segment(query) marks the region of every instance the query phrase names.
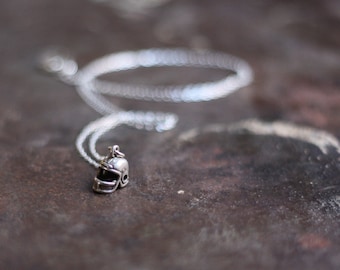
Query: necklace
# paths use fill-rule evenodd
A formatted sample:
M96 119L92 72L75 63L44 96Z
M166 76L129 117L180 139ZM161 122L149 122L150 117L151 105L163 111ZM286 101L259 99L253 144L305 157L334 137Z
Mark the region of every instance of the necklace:
M85 126L76 139L76 147L81 156L90 164L99 169L93 183L93 191L100 193L112 193L119 187L125 187L129 181L129 170L128 163L118 145L110 146L108 156L101 156L96 150L96 144L102 135L120 125L125 124L141 129L154 130L161 132L174 128L178 120L177 115L169 113L146 111L126 111L118 107L105 98L104 95L108 95L138 100L144 100L158 102L196 102L207 101L222 98L251 83L253 77L251 68L244 60L228 54L204 51L193 51L181 49L149 49L145 50L120 52L104 56L91 62L78 71L78 64L71 57L59 54L54 51L47 52L41 59L41 63L44 70L55 74L65 83L74 85L84 101L95 110L105 116L92 122ZM184 85L158 86L145 86L124 84L102 80L100 76L110 73L148 67L171 67L215 68L233 72L234 73L218 81ZM84 144L88 142L86 151Z

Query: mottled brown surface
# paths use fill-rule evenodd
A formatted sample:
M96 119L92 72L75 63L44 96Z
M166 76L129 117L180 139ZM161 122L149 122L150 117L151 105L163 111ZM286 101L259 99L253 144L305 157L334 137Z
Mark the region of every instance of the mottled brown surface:
M109 4L75 0L49 1L45 0L29 1L11 0L0 3L0 152L0 269L263 269L340 269L340 155L332 148L326 156L317 147L301 141L273 136L258 136L246 132L232 133L225 129L216 132L203 128L215 122L225 126L245 119L256 118L269 122L279 120L324 130L340 139L340 5L338 0L312 1L225 1L219 0L191 1L169 1L144 13L119 10ZM177 112L181 118L176 130L161 134L120 127L99 144L102 150L111 142L118 143L129 158L131 170L131 182L128 187L108 196L94 195L90 189L94 170L80 158L74 147L75 138L82 127L99 116L83 102L73 89L38 70L35 61L40 53L51 46L67 48L82 65L108 52L155 47L176 47L205 48L227 52L246 58L255 70L255 83L224 99L206 103L177 105L117 100L118 104L130 109L154 109ZM188 81L188 73L171 69L168 73L135 71L124 78L141 83L174 83ZM192 78L210 77L205 71L197 71ZM199 133L188 132L194 128L199 128Z

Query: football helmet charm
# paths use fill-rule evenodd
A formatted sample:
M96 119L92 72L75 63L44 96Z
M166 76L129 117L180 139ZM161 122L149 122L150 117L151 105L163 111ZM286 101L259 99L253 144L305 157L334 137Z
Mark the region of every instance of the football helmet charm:
M125 156L121 151L120 153L118 144L113 146L109 147L109 154L102 160L101 160L97 175L94 179L93 184L93 190L98 193L102 193L107 194L112 193L118 188L124 187L128 184L129 180L129 170L128 161L124 158Z

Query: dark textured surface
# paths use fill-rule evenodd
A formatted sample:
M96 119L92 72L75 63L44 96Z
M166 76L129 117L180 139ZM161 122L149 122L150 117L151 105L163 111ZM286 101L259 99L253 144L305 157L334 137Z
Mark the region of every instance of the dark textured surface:
M1 1L0 8L0 152L0 269L340 269L340 155L332 147L326 155L313 145L302 141L276 136L259 136L245 132L231 132L226 129L206 129L214 122L224 126L246 119L255 118L270 122L279 120L323 130L340 138L340 32L340 5L338 0L316 1L168 1L162 5L143 12L114 7L119 1L101 1L29 1ZM205 48L227 52L246 58L255 70L255 83L224 99L206 103L177 105L117 100L118 104L130 109L154 109L177 112L181 119L175 130L160 134L121 127L110 134L99 146L103 151L109 142L118 143L129 158L131 170L131 182L128 187L108 196L94 195L90 188L95 171L77 155L74 145L75 138L83 126L99 116L84 104L73 89L36 69L36 60L40 52L53 46L69 49L81 64L113 51L154 47L178 47ZM150 72L136 71L120 78L142 83L174 83L188 80L188 72L165 71ZM210 77L208 73L198 70L192 78Z

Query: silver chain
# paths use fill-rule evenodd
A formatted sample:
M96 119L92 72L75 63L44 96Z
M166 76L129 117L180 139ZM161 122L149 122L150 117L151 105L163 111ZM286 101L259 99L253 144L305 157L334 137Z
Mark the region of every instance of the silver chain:
M104 116L90 123L81 131L76 140L76 147L83 158L95 167L99 167L99 161L104 158L96 151L96 144L102 135L121 124L126 124L140 129L155 130L159 132L172 129L176 125L178 118L176 114L158 112L126 111L118 107L105 98L104 95L140 100L145 100L157 102L196 102L213 100L224 97L251 83L253 78L252 69L245 61L236 57L222 53L216 53L205 51L193 51L181 49L150 49L146 50L119 52L108 55L93 61L78 71L78 64L72 58L53 52L49 52L43 55L41 63L43 68L49 72L56 73L61 80L69 84L75 85L79 94L87 104ZM144 86L116 83L98 79L98 77L109 73L149 67L186 67L215 68L234 73L218 81L184 85L160 86ZM83 145L88 141L88 153Z

